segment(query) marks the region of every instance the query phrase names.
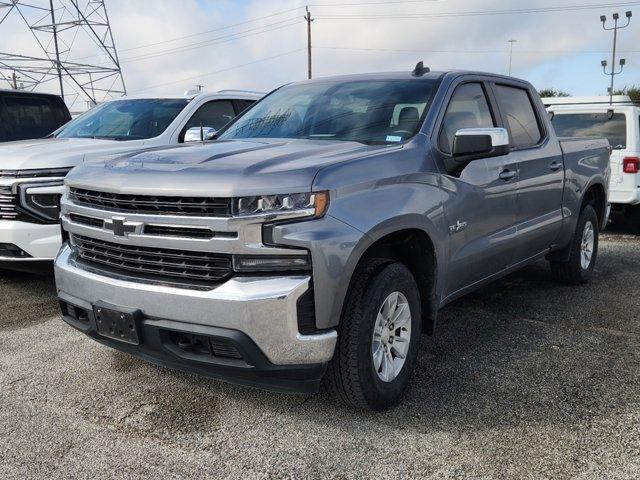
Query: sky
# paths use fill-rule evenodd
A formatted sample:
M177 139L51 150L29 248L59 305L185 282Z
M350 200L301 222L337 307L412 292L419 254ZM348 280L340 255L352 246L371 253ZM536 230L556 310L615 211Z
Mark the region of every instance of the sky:
M616 78L617 86L640 84L640 1L585 0L322 0L312 1L286 0L106 0L107 7L127 89L130 94L178 94L197 85L213 90L230 88L268 91L282 84L307 78L305 4L309 3L311 12L314 77L351 73L403 70L411 70L420 59L434 70L471 69L507 74L509 67L509 40L514 38L512 74L529 80L538 88L554 87L575 95L597 95L606 93L609 80L602 72L600 60L609 59L614 34L603 30L599 17L632 10L636 14L629 27L619 32L619 49L628 62L624 72ZM17 17L0 24L0 51L35 55L40 51L31 34ZM97 49L91 41L79 37L66 58L86 62L106 62L106 55L96 55ZM49 82L40 89L56 92L56 82ZM48 0L29 0L33 3L48 4Z

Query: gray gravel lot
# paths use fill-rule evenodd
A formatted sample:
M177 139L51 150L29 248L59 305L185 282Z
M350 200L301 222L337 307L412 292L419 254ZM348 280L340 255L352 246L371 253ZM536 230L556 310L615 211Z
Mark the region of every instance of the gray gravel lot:
M321 478L406 478L640 478L640 238L612 232L603 238L596 279L592 285L576 288L552 282L546 263L537 264L464 298L442 311L438 336L424 339L413 387L402 405L384 414L360 413L345 408L326 396L284 396L226 384L155 367L92 342L57 319L52 278L0 272L0 478Z

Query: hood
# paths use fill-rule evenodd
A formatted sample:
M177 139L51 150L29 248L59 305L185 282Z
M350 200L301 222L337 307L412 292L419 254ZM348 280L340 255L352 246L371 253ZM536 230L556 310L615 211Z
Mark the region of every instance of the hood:
M67 179L67 185L116 193L132 193L154 195L235 196L276 193L301 193L309 190L318 171L329 165L403 147L399 146L369 146L354 142L344 142L313 140L259 140L216 141L210 143L175 147L124 155L99 163L87 164L74 170Z
M46 139L29 140L13 142L0 143L0 170L17 170L71 167L76 166L85 161L102 156L140 150L145 142L136 140L126 142L110 140L81 138L48 138Z

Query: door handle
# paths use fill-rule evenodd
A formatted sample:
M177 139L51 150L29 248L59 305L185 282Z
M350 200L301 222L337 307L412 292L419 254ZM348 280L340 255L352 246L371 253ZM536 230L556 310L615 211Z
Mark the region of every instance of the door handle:
M508 170L510 169L505 169L500 173L499 178L505 181L508 181L512 179L516 176L516 171Z
M554 162L550 164L550 170L555 171L556 171L562 168L562 163L555 161Z

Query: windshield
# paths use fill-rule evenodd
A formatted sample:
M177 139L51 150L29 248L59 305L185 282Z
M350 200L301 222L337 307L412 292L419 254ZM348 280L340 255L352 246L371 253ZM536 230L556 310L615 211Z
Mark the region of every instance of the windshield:
M435 80L396 80L336 82L317 82L286 86L265 98L222 132L219 139L274 138L355 141L368 144L385 144L402 142L412 137L419 131L423 114L429 105L436 86Z
M626 116L623 114L615 114L611 116L607 112L601 113L569 114L556 113L552 119L553 124L557 135L561 137L585 137L594 136L608 139L612 148L617 149L625 149L627 144L627 137Z
M93 138L117 140L121 141L145 139L155 137L163 133L170 124L189 102L185 99L137 99L135 100L116 100L98 106L70 122L54 135L58 138Z

